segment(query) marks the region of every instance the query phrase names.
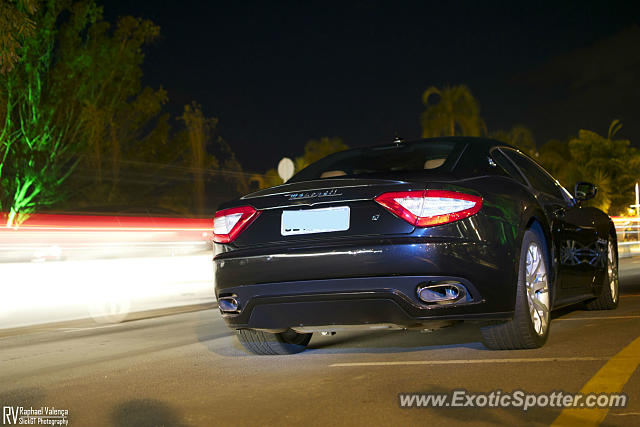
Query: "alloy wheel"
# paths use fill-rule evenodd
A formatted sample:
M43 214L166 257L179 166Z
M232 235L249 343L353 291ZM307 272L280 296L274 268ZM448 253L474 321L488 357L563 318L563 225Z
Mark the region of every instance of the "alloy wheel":
M608 278L611 295L611 300L615 303L618 297L618 268L615 257L615 249L611 240L610 240L608 244L608 259L607 268Z
M548 278L543 253L537 243L532 242L527 249L526 260L526 283L527 297L532 324L537 334L541 336L545 334L549 323L549 295Z

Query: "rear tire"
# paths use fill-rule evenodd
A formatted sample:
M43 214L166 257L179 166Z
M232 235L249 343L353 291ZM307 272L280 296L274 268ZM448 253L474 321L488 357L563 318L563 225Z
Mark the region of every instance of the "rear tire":
M610 237L608 241L607 254L607 271L602 288L601 295L596 299L586 303L586 308L589 310L611 310L617 308L619 301L618 263L618 259L615 247L615 241Z
M541 347L546 341L548 336L550 323L550 290L548 282L548 257L542 234L533 229L528 229L524 235L520 254L519 271L517 285L515 310L513 319L507 322L492 324L481 328L481 332L485 346L494 350L530 349Z
M235 331L238 339L245 349L251 353L258 355L283 355L299 353L305 350L311 338L312 333L303 334L290 330L280 333L270 333L262 331L249 329L240 329Z

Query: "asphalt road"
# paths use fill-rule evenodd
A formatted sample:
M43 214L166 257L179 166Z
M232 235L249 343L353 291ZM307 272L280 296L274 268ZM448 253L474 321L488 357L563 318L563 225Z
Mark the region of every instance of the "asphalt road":
M526 411L516 408L399 408L399 392L442 393L461 388L473 393L521 390L528 393L573 392L595 387L596 392L619 388L630 397L627 407L609 410L601 425L640 426L640 351L631 344L640 334L640 257L621 261L621 305L616 311L588 312L577 307L554 314L550 337L544 349L496 352L485 349L475 326L463 324L429 333L409 331L353 332L327 336L314 336L306 353L282 357L247 356L214 309L137 320L103 327L88 322L27 329L0 337L0 407L52 407L69 410L68 421L70 426L351 425L468 425L479 426L550 425L560 414L560 408L533 408ZM630 377L618 374L620 365L631 369ZM583 424L564 414L575 425Z

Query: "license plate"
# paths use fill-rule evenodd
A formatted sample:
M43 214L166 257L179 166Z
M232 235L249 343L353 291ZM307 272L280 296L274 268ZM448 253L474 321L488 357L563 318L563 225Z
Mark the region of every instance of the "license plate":
M282 212L281 225L281 232L282 236L331 232L348 230L350 222L350 208L347 206L305 210L288 210Z

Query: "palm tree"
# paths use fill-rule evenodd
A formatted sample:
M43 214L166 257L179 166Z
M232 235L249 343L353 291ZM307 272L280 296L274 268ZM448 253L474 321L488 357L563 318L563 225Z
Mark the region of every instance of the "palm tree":
M479 136L486 133L486 126L480 115L480 107L467 86L463 85L451 86L446 86L441 90L433 86L429 87L424 93L422 99L427 109L421 114L422 137L453 136L459 135L466 136ZM436 103L430 104L430 98L434 95L440 98Z

